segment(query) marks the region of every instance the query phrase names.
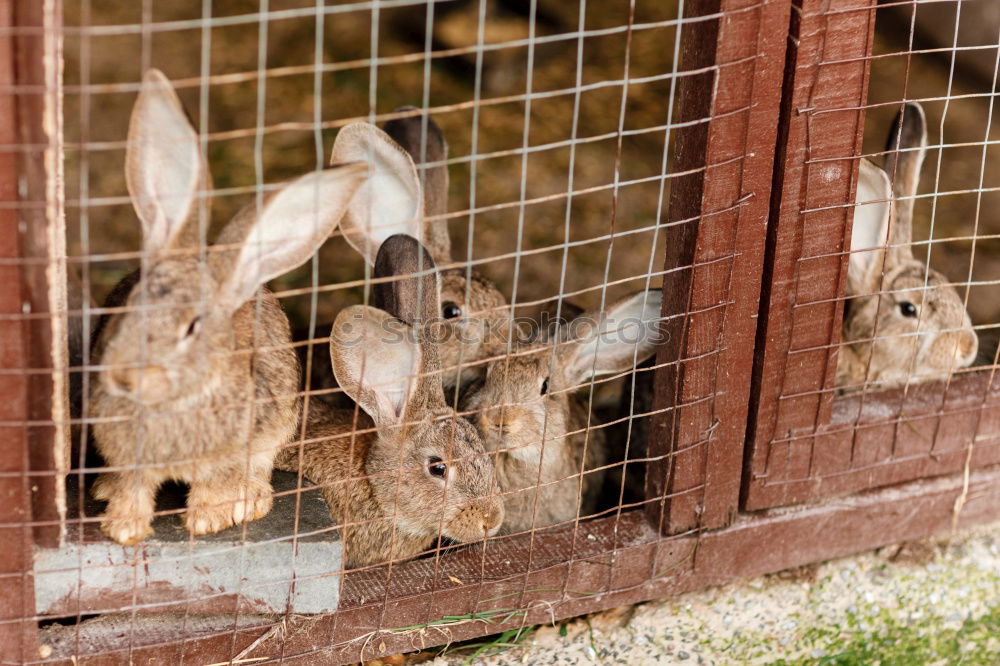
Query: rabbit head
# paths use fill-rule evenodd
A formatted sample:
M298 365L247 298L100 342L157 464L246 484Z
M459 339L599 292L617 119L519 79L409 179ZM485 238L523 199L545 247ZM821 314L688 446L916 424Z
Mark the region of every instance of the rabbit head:
M861 160L851 241L846 307L843 328L844 346L838 364L838 383L843 386L876 383L887 386L943 377L974 362L979 342L961 298L946 277L913 257L911 249L913 203L927 143L926 124L921 106L908 103L896 120L888 141L889 166L895 179L893 186L886 172L867 160Z
M373 265L378 248L387 237L399 233L417 238L426 246L437 265L444 267L452 263L447 223L447 145L437 124L425 115L417 114L387 122L385 132L368 123L357 123L343 128L336 138L332 159L337 162L363 160L370 163L373 175L351 203L342 226L345 239ZM479 372L476 367L459 367L481 359L486 342L498 336L503 337L508 319L507 301L493 283L476 272L460 268L444 268L440 271L441 305L436 316L442 323L439 349L443 384L449 389ZM415 159L431 165L422 169L423 183L414 164ZM409 111L411 106L396 110Z
M515 349L509 356L490 361L482 384L470 395L465 404L483 437L487 451L506 451L510 456L536 462L543 443L587 425L570 423L573 417L570 403L573 392L595 378L625 372L652 354L659 339L660 290L638 292L619 301L602 313L590 313L575 318L550 342L535 342Z
M146 404L207 395L227 379L218 367L233 362L231 358L238 336L253 334L233 326L233 315L266 281L305 262L336 227L351 197L368 173L365 163L348 164L300 177L243 209L222 231L206 262L199 257L199 245L207 227L205 198L211 183L198 139L168 79L158 70L148 71L130 120L126 165L126 183L143 231L143 266L140 280L124 286L129 292L125 301L126 311L110 318L96 352L101 360L100 381L108 393ZM281 314L278 325L289 326Z
M338 314L331 334L331 355L336 379L345 392L372 418L378 433L364 465L375 498L387 513L394 515L399 529L412 537L442 535L457 541L471 541L495 534L503 521L503 505L493 489L493 466L474 427L445 404L438 357L438 346L429 329L439 310L440 288L433 260L414 238L397 234L386 241L377 254L376 267L401 279L379 286L384 293L375 296L393 308L393 314L370 306L352 306Z

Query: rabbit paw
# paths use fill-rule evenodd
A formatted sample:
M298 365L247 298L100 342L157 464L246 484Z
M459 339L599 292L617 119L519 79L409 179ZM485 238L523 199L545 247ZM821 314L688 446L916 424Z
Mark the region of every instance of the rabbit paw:
M153 534L150 517L141 516L131 516L113 517L105 515L102 519L100 527L103 534L114 541L126 546L134 545Z
M270 511L273 501L269 486L264 488L254 484L240 486L232 495L214 490L198 492L194 503L189 496L188 509L185 518L185 527L195 535L207 534L217 532L239 523L255 520L264 516Z
M137 543L154 533L151 524L153 516L156 484L144 475L125 475L117 473L103 473L98 478L92 490L92 494L96 499L109 502L102 517L100 527L103 534L114 541L127 546Z

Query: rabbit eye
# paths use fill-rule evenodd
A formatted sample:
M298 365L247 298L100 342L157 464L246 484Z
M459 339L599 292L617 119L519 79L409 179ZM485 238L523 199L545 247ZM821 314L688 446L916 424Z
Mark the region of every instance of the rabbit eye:
M190 337L197 333L200 328L201 317L196 315L191 321L186 330L185 337Z
M431 476L441 478L445 477L447 470L447 466L439 457L429 457L427 468Z
M548 378L546 378L543 382L541 386L540 393L540 395L546 395L548 388Z
M899 309L902 315L906 317L917 317L917 310L916 306L912 303L908 301L904 301L899 303Z
M453 302L450 301L443 304L442 309L442 314L445 319L453 319L459 317L462 312L460 307Z

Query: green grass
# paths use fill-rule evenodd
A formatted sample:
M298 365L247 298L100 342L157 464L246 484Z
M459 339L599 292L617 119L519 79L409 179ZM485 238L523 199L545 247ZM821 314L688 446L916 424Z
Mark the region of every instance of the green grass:
M1000 663L1000 605L979 618L966 620L957 628L941 628L941 618L933 616L914 623L904 623L884 611L875 616L864 617L849 614L846 627L842 630L831 628L808 632L803 638L814 645L813 657L772 662L775 666L811 664L826 666L848 666L877 663L883 666L906 666L935 663L942 664L994 665Z
M452 652L472 651L464 663L470 664L479 657L486 657L496 655L516 646L531 635L537 627L530 626L507 630L499 634L487 637L480 641L464 643L450 650Z

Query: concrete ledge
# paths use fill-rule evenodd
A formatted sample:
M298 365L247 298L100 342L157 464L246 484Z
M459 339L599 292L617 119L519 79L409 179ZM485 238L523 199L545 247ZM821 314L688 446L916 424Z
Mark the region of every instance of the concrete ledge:
M277 495L272 513L260 520L212 535L194 538L181 526L179 514L160 515L154 523L155 535L137 546L124 547L103 538L95 527L99 506L85 503L84 520L73 527L67 545L58 549L36 548L34 558L36 612L43 616L61 616L115 611L227 613L330 613L338 608L343 549L325 503L317 490L302 491L296 530L296 476L276 471L273 481ZM183 506L183 495L168 489L158 508Z

